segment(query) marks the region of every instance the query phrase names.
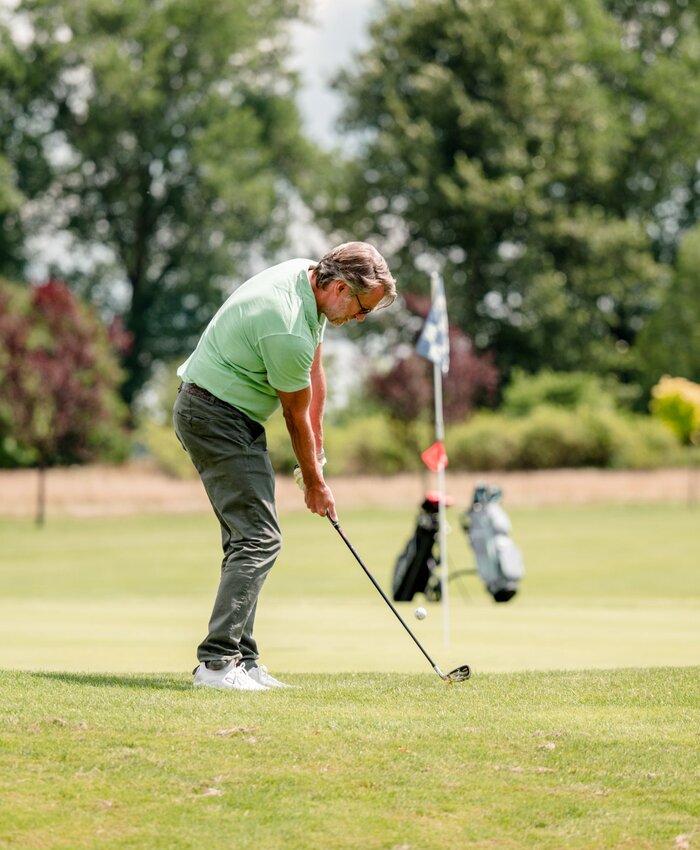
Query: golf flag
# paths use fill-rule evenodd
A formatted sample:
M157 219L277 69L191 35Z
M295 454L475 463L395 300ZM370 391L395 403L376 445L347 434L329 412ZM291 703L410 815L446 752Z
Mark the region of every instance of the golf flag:
M417 353L435 364L439 365L443 374L447 374L449 367L449 338L447 313L443 282L441 276L436 273L432 276L431 292L432 296L431 309L425 322L416 346Z
M421 458L425 464L431 471L436 472L447 467L448 463L448 459L443 442L438 440L421 454Z

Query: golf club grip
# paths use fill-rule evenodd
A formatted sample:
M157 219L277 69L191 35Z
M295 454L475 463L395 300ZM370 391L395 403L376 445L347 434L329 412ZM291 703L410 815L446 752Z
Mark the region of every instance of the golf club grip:
M372 583L396 617L433 668L438 671L436 664L415 636L412 631L403 619L386 594L364 563L354 547L341 528L338 520L333 520L327 511L327 517Z

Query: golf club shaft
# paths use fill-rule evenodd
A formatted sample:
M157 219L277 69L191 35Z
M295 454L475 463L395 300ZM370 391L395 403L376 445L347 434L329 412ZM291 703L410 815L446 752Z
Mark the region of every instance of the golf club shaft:
M328 513L327 515L329 520L377 590L391 610L438 675L444 680L445 676L413 633L381 587L365 565L355 548L345 534L337 520L333 520Z

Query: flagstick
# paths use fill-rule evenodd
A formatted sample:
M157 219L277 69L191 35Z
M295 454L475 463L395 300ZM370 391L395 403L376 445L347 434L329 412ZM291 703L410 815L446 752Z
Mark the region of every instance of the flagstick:
M446 503L445 462L438 464L437 472L439 503L438 509L439 525L439 548L441 567L441 593L443 616L443 640L445 648L449 648L450 636L448 586L448 559L447 536ZM433 370L434 374L435 424L436 440L444 443L444 428L442 390L442 376L441 365L436 363Z

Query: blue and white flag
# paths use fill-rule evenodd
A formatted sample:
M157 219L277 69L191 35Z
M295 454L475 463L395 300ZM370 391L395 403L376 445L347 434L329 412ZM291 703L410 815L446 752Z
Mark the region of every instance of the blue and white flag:
M432 293L432 301L431 308L416 345L417 353L435 364L440 365L443 374L447 374L449 367L449 338L447 313L443 282L441 276L435 273L432 277L431 289Z

